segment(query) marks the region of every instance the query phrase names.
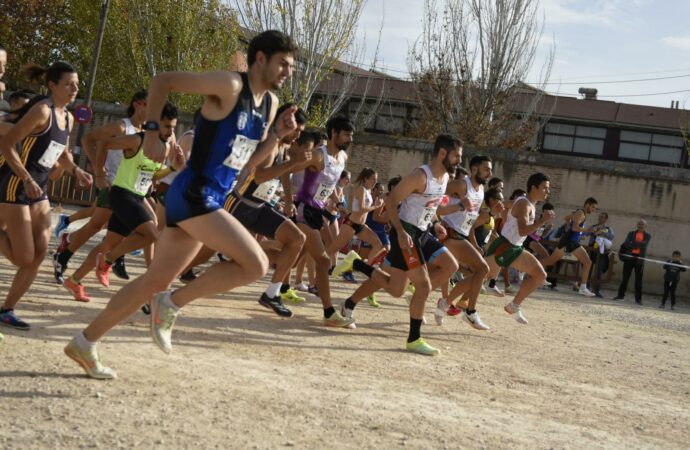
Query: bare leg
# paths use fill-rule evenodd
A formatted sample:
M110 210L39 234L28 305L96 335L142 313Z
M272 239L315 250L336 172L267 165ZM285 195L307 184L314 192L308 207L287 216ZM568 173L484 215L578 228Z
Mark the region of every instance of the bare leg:
M105 252L106 259L110 261L114 261L120 257L132 251L143 248L155 241L158 235L158 231L156 226L153 221L149 221L140 225L108 252Z
M536 289L541 286L546 278L546 273L543 267L539 262L532 254L523 251L522 253L512 264L516 269L529 275L529 277L525 277L525 279L521 285L518 292L515 296L513 302L518 305L519 305Z
M74 253L92 237L98 233L108 222L112 213L111 209L94 207L93 214L88 222L83 226L69 235L70 242L68 246L68 250Z

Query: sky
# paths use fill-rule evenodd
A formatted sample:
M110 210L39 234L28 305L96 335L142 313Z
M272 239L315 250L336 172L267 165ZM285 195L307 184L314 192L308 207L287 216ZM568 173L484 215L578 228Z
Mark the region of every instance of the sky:
M670 107L672 100L680 101L680 106L690 110L690 28L687 21L690 16L690 0L540 0L540 8L544 23L544 30L531 80L537 80L548 48L555 44L555 61L546 90L561 95L578 97L578 87L598 88L598 99L603 100L666 107ZM367 0L359 25L359 38L363 40L368 59L373 55L379 30L381 34L379 50L381 71L403 78L408 77L406 60L409 48L421 34L424 0Z

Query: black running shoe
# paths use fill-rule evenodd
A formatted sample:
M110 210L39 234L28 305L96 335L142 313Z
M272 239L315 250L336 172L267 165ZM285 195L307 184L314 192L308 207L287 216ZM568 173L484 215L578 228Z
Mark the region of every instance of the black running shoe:
M59 258L60 253L56 252L53 256L54 264L54 276L57 284L62 285L64 284L64 274L67 268L67 264L60 263Z
M146 315L150 315L151 310L150 309L150 305L148 304L146 304L141 307L142 312Z
M112 271L119 279L129 280L130 278L126 270L124 255L115 260L112 266Z
M264 292L258 302L266 308L271 309L277 314L282 317L290 317L293 315L291 311L283 305L281 300L279 296L273 298L269 298Z
M182 274L179 278L180 281L185 284L190 282L197 278L197 275L193 272L192 268L186 272Z

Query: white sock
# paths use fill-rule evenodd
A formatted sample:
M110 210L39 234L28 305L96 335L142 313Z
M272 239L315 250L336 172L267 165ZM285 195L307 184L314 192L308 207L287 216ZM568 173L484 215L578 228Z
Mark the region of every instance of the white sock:
M438 307L444 311L447 311L449 307L449 306L446 299L445 298L441 298L439 302Z
M164 296L162 302L165 306L172 308L176 311L179 311L180 307L176 305L172 302L172 293L168 293L170 294Z
M78 347L79 347L86 350L91 350L95 347L96 343L97 342L92 342L88 341L83 332L79 332L75 337L75 341Z
M278 283L269 283L265 292L268 297L271 298L275 298L279 294L282 283L280 282L276 282Z

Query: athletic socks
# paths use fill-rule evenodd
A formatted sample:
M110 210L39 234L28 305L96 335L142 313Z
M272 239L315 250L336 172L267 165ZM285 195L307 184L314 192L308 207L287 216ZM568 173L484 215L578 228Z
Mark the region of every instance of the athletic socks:
M0 314L2 314L13 311L13 309L11 308L8 309L3 307L0 307Z
M350 297L346 299L345 304L345 308L347 309L354 310L357 304L352 301L352 297Z
M488 284L489 288L495 288L496 284L496 279L490 279Z
M96 342L94 342L88 341L83 331L78 333L75 337L75 341L78 347L79 347L86 350L91 350L96 344Z
M335 308L331 306L332 307L326 308L324 310L324 317L327 318L331 317L335 312Z
M328 271L328 274L329 276L332 275L333 269L334 271L335 266L331 266Z
M420 338L421 332L422 319L418 319L410 318L410 329L408 338L407 343L413 342Z
M175 311L179 311L180 307L175 304L172 300L172 297L173 293L171 293L171 294L164 297L162 301L162 302L165 306L173 308Z
M475 313L476 311L475 309L469 310L471 309L465 309L465 313L468 315L471 315Z
M282 292L281 285L280 281L276 283L269 283L265 292L266 296L272 299L278 296L279 292Z
M355 271L362 273L368 277L369 279L372 276L374 268L370 265L363 261L359 259L355 259L352 266Z
M290 288L290 284L288 284L284 283L280 285L280 293L286 293Z
M57 260L61 265L67 265L70 259L73 255L73 252L68 249L67 249L57 255Z

